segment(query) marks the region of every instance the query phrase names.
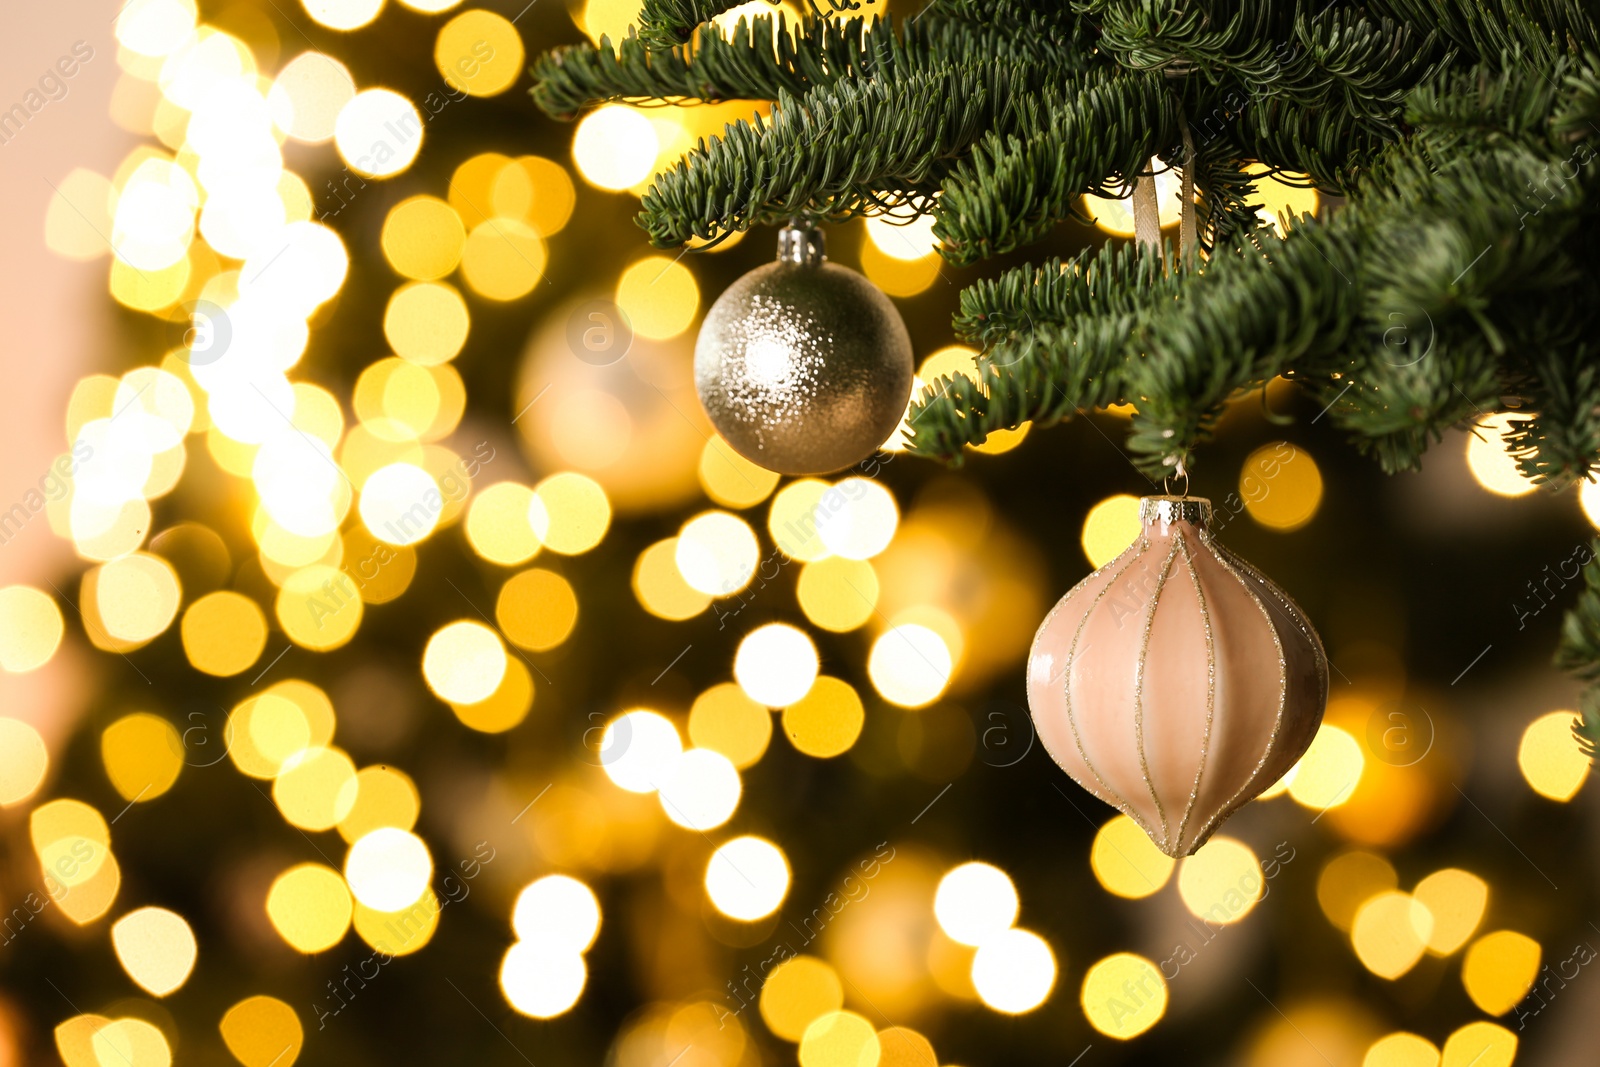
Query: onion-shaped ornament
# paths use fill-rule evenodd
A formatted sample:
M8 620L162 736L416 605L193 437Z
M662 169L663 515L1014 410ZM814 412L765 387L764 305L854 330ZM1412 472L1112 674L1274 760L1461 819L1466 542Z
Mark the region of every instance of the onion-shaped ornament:
M780 232L778 260L747 273L720 296L705 317L697 340L694 360L696 388L711 422L737 453L770 470L790 475L831 473L865 460L892 435L907 410L914 375L912 344L901 316L888 297L862 274L826 260L821 232L808 226L790 225Z
M1028 701L1040 738L1056 762L1085 789L1135 820L1164 853L1177 858L1196 851L1229 815L1280 779L1308 748L1322 719L1328 692L1328 666L1320 639L1300 608L1277 585L1211 538L1209 500L1161 496L1141 500L1139 537L1127 550L1076 585L1051 610L1037 632L1028 665Z

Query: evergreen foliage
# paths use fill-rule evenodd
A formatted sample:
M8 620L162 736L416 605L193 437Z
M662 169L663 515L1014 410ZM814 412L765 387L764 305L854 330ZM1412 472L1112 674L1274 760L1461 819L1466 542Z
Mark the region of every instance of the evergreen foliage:
M945 258L964 265L1032 243L1080 211L1084 195L1125 196L1149 166L1189 166L1196 189L1199 250L1122 247L1010 271L963 293L956 331L983 349L979 377L933 382L913 404L913 452L951 462L995 430L1059 421L1113 402L1135 404L1129 452L1149 475L1187 469L1227 401L1280 375L1302 384L1357 447L1391 472L1413 468L1446 429L1496 411L1524 412L1506 441L1528 478L1558 487L1595 475L1600 455L1596 190L1600 188L1600 32L1593 9L1574 0L1371 0L1317 4L1260 0L937 0L899 22L815 13L799 28L762 15L726 35L705 21L730 5L721 0L649 0L638 28L618 45L556 50L536 62L534 97L546 111L565 116L610 100L772 100L773 114L732 125L654 181L638 221L658 246L675 246L793 217L835 221L859 215L933 213ZM1253 164L1300 176L1343 202L1323 216L1268 224L1249 207ZM1600 683L1600 571L1591 565L1589 590L1569 621L1560 661ZM1600 740L1600 694L1585 702L1586 736Z

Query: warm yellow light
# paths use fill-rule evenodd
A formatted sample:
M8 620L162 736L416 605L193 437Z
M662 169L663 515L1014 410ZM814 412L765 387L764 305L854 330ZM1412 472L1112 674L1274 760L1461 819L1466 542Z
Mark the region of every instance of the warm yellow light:
M337 826L340 834L348 844L376 829L388 826L410 831L420 814L420 795L409 777L393 767L378 765L364 768L357 773L355 781L355 802Z
M1089 510L1084 521L1081 542L1085 554L1092 566L1098 569L1118 556L1138 538L1140 531L1138 498L1128 494L1117 494L1101 501Z
M675 559L678 570L689 585L698 591L714 597L730 596L746 587L754 576L760 560L760 547L754 533L744 520L727 512L709 511L689 519L679 531L675 549Z
M763 918L776 910L786 897L790 881L790 867L782 851L771 842L756 836L743 836L728 841L715 850L706 868L705 885L710 902L722 913L733 919L749 922Z
M1457 1029L1448 1038L1443 1049L1440 1067L1512 1067L1518 1046L1518 1039L1515 1034L1495 1024L1486 1022L1474 1022Z
M848 477L823 492L815 508L817 532L829 552L846 559L865 560L880 554L893 539L899 520L898 508L891 493L880 484L864 477Z
M865 720L864 706L854 688L840 679L822 675L801 700L784 708L782 715L784 732L796 749L805 754L817 758L830 758L848 751L860 736Z
M610 191L625 190L648 178L653 170L660 145L654 126L645 115L627 106L611 104L591 112L580 122L574 135L573 159L582 177L595 187Z
M432 889L426 887L415 902L394 911L382 911L371 908L357 900L353 910L352 927L364 942L380 952L393 956L409 955L422 949L430 942L437 930L443 906Z
M41 736L33 726L14 718L0 717L0 807L9 807L30 798L41 784L49 766L48 752Z
M946 873L940 881L934 899L934 912L941 928L951 939L968 946L980 946L1011 928L1018 915L1020 904L1014 884L1005 872L990 864L974 861L957 866Z
M772 734L772 717L767 708L753 701L735 683L721 683L709 689L696 698L689 715L688 726L689 738L694 745L721 753L731 761L735 768L742 769L758 762L766 750Z
M349 847L343 873L351 891L359 902L377 911L394 912L408 907L417 901L427 889L433 872L433 862L425 843L412 833L391 826L375 830L360 838Z
M861 1015L847 1011L833 1011L814 1019L806 1028L799 1041L797 1056L800 1067L853 1067L879 1064L882 1054L881 1044L873 1025Z
M601 736L599 758L606 775L619 787L634 793L650 793L658 788L682 752L682 743L675 726L665 717L646 709L637 709L626 713L609 722Z
M798 702L809 692L816 680L820 664L815 646L804 632L788 624L772 623L758 628L744 637L736 653L734 667L735 680L752 699L769 707L783 707Z
M881 215L868 218L865 224L867 235L873 244L886 255L899 260L914 261L935 254L938 242L933 233L934 219L933 214L923 214L909 220L899 219Z
M520 219L492 218L473 228L468 236L462 258L462 273L470 287L481 296L498 301L515 300L531 292L543 275L547 260L547 252L543 241L534 229Z
M307 51L294 58L280 70L267 97L274 124L295 140L312 144L325 143L334 137L338 115L356 94L355 83L346 66L333 56L318 51Z
M490 217L516 218L526 222L540 235L547 238L563 229L569 220L576 203L576 194L570 174L559 164L539 156L525 155L512 160L499 157L502 162L492 174L487 189L487 213L474 211L473 224Z
M275 614L286 635L297 645L319 651L328 651L342 646L354 636L363 616L363 603L354 582L343 571L331 566L315 564L296 571L285 580L275 603Z
M1254 520L1271 529L1286 532L1302 527L1315 516L1323 496L1323 481L1318 467L1308 452L1287 442L1279 441L1264 445L1251 452L1242 466L1239 481L1239 492L1246 509Z
M1512 419L1525 420L1533 417L1531 412L1491 414L1478 421L1466 438L1466 459L1470 471L1481 487L1494 494L1509 497L1519 497L1533 492L1538 487L1520 473L1515 458L1505 450L1505 437L1511 428Z
M1395 889L1399 878L1392 865L1383 856L1360 850L1351 850L1331 858L1319 874L1316 891L1319 903L1328 920L1337 928L1348 932L1361 905L1381 892Z
M737 770L727 757L711 749L690 748L669 762L658 784L658 798L665 813L672 822L687 829L705 831L722 825L735 813L742 794L742 784Z
M295 1012L287 1003L269 996L257 995L242 1000L232 1006L222 1017L219 1028L228 1050L245 1067L286 1067L296 1060L303 1044L303 1029Z
M272 787L272 796L284 818L292 825L306 830L323 831L335 827L353 809L357 791L356 773L353 761L341 749L330 747L310 747L297 752L284 761Z
M615 292L616 305L625 315L637 335L656 340L666 340L682 334L693 322L699 307L699 288L692 273L682 262L663 256L650 256L635 262L623 271Z
M1420 960L1432 931L1433 917L1424 904L1406 893L1391 890L1377 893L1357 910L1351 929L1352 946L1361 963L1379 977L1394 980L1404 975Z
M600 543L610 525L611 505L602 487L590 477L573 472L563 472L546 477L534 489L535 498L530 505L528 515L530 525L542 543L555 552L566 555L577 555L588 551Z
M53 252L71 260L82 261L93 260L112 253L113 249L107 235L112 229L117 193L110 181L102 175L84 168L74 168L59 182L46 210L44 225L46 246ZM69 440L77 436L69 420Z
M85 575L85 586L93 584L94 606L98 624L111 639L118 641L143 644L164 632L175 617L181 593L176 573L166 561L156 556L141 552L108 562Z
M1578 793L1590 773L1591 761L1583 753L1572 731L1577 719L1575 713L1568 711L1549 712L1530 723L1523 733L1518 750L1518 764L1526 781L1539 795L1565 803Z
M597 937L601 922L601 908L593 891L581 881L565 875L550 875L538 879L523 888L516 899L512 916L512 928L520 940L542 950L554 953L581 953L587 951Z
M34 670L48 662L56 652L64 633L64 621L59 608L50 596L30 586L14 585L0 589L0 668L11 673L23 673Z
M890 296L905 298L916 296L930 288L939 277L943 261L935 252L914 260L899 259L886 253L875 243L869 242L861 247L861 269L868 279ZM921 390L913 388L914 395Z
M1380 1038L1369 1047L1361 1063L1361 1067L1440 1067L1440 1050L1429 1041L1417 1035L1405 1032L1396 1032Z
M384 0L300 0L307 13L318 23L331 29L346 31L357 29L370 23L378 16L384 5Z
M1038 1008L1050 995L1058 973L1054 955L1048 944L1036 934L1019 928L1011 928L985 940L973 957L971 973L973 985L984 1004L997 1011L1009 1014L1022 1014Z
M1175 860L1161 852L1132 819L1125 815L1117 815L1100 827L1091 847L1090 862L1095 877L1105 890L1115 895L1130 899L1141 899L1155 893L1167 883L1176 864Z
M361 486L359 509L365 527L378 540L394 545L409 545L422 541L432 532L438 521L444 500L438 486L427 471L410 463L394 463L376 470Z
M1502 1015L1510 1011L1527 995L1539 973L1542 952L1538 942L1516 931L1500 930L1485 935L1473 943L1464 956L1462 968L1462 983L1470 998L1485 1014Z
M55 1031L56 1046L66 1067L105 1067L110 1063L122 1067L171 1067L172 1051L166 1037L158 1027L143 1019L131 1016L111 1019L95 1015L78 1015L58 1025Z
M1488 884L1481 878L1464 870L1449 868L1434 873L1421 880L1412 894L1427 907L1434 920L1432 930L1427 942L1427 950L1433 955L1446 956L1460 948L1475 931L1486 910L1488 901Z
M470 314L464 299L456 289L446 282L410 282L396 290L387 304L383 323L385 337L399 357L424 366L433 366L454 359L464 345L470 330Z
M266 615L253 600L241 594L229 591L217 591L194 601L185 612L180 627L185 654L194 669L213 676L227 677L241 673L257 661L265 647L267 636Z
M1306 175L1292 172L1282 172L1282 177L1270 174L1271 168L1262 163L1254 163L1245 168L1248 173L1258 176L1253 191L1245 199L1245 204L1255 206L1257 216L1270 224L1281 235L1286 231L1281 218L1298 219L1301 214L1317 214L1320 200L1317 190L1310 185Z
M787 1041L798 1042L812 1023L821 1017L840 1010L844 1000L843 986L835 969L814 955L799 955L784 960L768 975L760 990L759 1009L763 1020L775 1036Z
M572 632L578 618L578 601L571 585L566 579L552 571L535 568L516 574L503 585L497 599L495 617L505 637L518 647L537 652L546 651L563 643Z
M831 486L818 479L807 478L797 480L783 487L774 497L769 511L768 530L779 550L792 559L814 561L825 557L831 553L818 533L817 506Z
M796 586L796 596L808 620L821 628L836 632L846 632L859 628L872 618L876 611L880 590L879 580L872 564L867 561L831 557L803 565Z
M317 863L303 863L281 873L273 882L268 892L265 908L273 927L288 945L297 951L308 954L322 952L339 943L350 928L353 911L351 896L343 878L332 868Z
M1156 965L1144 957L1131 953L1117 953L1095 963L1085 973L1080 1000L1088 1022L1099 1032L1120 1040L1128 1040L1148 1030L1165 1015L1168 998L1166 982Z
M734 452L720 436L714 434L706 442L701 454L698 471L701 486L713 501L725 507L740 509L752 506L764 500L774 489L780 477L777 473L765 469Z
M582 956L576 953L551 953L525 942L518 942L509 949L502 963L499 976L502 991L509 1004L520 1013L538 1019L553 1018L571 1009L581 995L587 978L587 969Z
M142 907L125 915L111 927L111 940L118 959L131 979L152 996L164 997L181 987L190 975L197 957L197 945L192 929L183 917L172 911L158 907Z
M121 45L142 56L157 57L165 56L192 40L199 15L194 0L132 0L118 12L115 23L115 35Z
M1263 894L1265 884L1257 857L1248 845L1230 837L1219 835L1213 837L1194 854L1183 859L1178 868L1178 889L1180 898L1190 913L1212 925L1224 925L1238 922L1249 914Z
M139 712L121 717L105 729L101 736L101 756L108 778L119 794L129 802L148 802L166 793L176 781L182 769L185 745L176 728L165 719L149 713Z
M703 612L710 605L711 597L692 588L684 579L676 563L676 538L669 538L654 544L641 553L634 568L632 584L636 596L642 606L653 615L674 621L681 621Z
M415 159L423 142L423 121L415 106L405 97L389 89L375 88L359 92L340 109L335 125L334 142L341 157L351 170L365 177L382 178L391 177L406 170Z
M890 703L909 708L923 707L938 699L949 685L954 667L953 655L944 639L932 629L918 623L904 623L889 628L874 641L868 662L868 673L879 694Z
M296 222L285 226L279 248L263 249L246 260L239 274L240 294L260 297L261 306L272 308L270 314L286 314L291 311L300 316L307 316L339 291L348 273L349 259L343 242L333 230L317 222ZM279 416L293 414L291 402Z
M472 96L481 97L494 96L510 88L523 71L525 54L523 43L511 20L491 11L476 8L454 17L440 29L435 43L434 56L436 65L446 83L453 88Z
M1311 745L1298 762L1294 777L1288 788L1291 798L1305 807L1320 811L1339 806L1348 801L1358 784L1365 766L1365 757L1360 743L1344 729L1325 723L1320 726Z
M475 551L484 559L505 566L512 566L532 558L539 551L540 543L529 522L529 513L534 501L533 489L515 482L499 482L485 488L475 495L469 508L465 528L468 539Z
M403 201L390 210L383 225L380 243L386 259L397 272L411 279L429 281L441 278L452 272L460 263L466 240L466 231L460 216L446 201L430 196L414 196Z
M507 670L507 652L498 634L483 623L470 620L461 620L445 625L430 637L423 655L423 674L430 688L443 700L463 704L473 704L492 696Z

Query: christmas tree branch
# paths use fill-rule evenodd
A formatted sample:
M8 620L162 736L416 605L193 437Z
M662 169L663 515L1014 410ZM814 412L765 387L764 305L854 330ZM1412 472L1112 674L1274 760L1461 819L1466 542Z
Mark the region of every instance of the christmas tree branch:
M1562 631L1555 658L1556 665L1589 684L1580 699L1581 718L1574 730L1586 753L1593 759L1600 744L1600 540L1590 544L1591 560L1583 567L1584 587L1576 602L1563 618Z

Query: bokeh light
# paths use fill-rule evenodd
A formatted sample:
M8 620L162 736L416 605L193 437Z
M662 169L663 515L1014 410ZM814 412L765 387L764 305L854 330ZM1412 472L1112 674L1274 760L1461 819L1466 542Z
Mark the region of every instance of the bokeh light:
M706 868L705 887L711 903L723 914L734 919L749 922L763 918L777 909L786 897L790 882L789 864L782 851L770 841L756 836L742 836L724 843L714 851Z
M655 340L667 340L682 334L693 322L698 312L700 295L693 273L683 263L664 256L650 256L633 263L623 271L616 288L615 302L637 335Z
M934 900L934 913L942 930L953 940L969 946L980 946L1013 926L1020 908L1017 892L1009 876L994 865L975 861L963 864L947 872L940 880Z
M1487 934L1473 942L1464 956L1462 966L1462 984L1473 1002L1488 1015L1502 1015L1510 1011L1527 995L1539 973L1542 956L1540 943L1525 935L1513 930L1501 930Z
M1128 816L1119 814L1102 825L1096 835L1090 851L1090 866L1097 880L1105 890L1117 896L1132 899L1141 899L1157 892L1167 883L1176 864L1175 860L1161 852L1142 829Z
M1091 565L1097 569L1109 562L1130 546L1139 535L1139 498L1126 494L1119 494L1104 499L1091 508L1085 518L1081 538L1083 550Z
M782 961L767 977L760 990L759 1007L762 1018L773 1034L787 1041L798 1042L813 1022L842 1008L844 1000L843 986L836 970L821 958L808 955L799 955Z
M415 159L422 145L424 123L416 107L405 97L389 89L374 88L360 91L340 109L335 125L334 142L341 157L351 170L365 177L386 179L405 171Z
M1433 918L1425 905L1408 894L1395 890L1377 893L1360 906L1355 915L1351 930L1352 946L1358 958L1367 969L1382 978L1393 980L1405 975L1421 958L1432 932Z
M772 716L766 707L751 700L736 683L721 683L703 692L695 700L689 713L688 732L693 745L721 753L739 770L757 763L766 751L773 731Z
M1572 731L1578 717L1571 711L1556 711L1542 715L1525 728L1518 748L1517 762L1525 780L1534 791L1549 799L1565 802L1575 796L1589 776L1592 762L1582 751Z
M532 1018L547 1019L560 1015L571 1009L581 995L587 979L587 968L582 956L574 952L553 952L527 942L518 942L508 950L502 962L499 978L501 988L508 1002L519 1012Z
M1258 447L1244 460L1239 479L1239 492L1247 511L1257 523L1280 532L1288 532L1302 527L1315 516L1323 496L1323 480L1319 469L1309 453L1287 442L1277 441Z
M366 834L350 846L344 866L345 879L357 901L377 911L393 912L408 907L419 899L427 888L433 872L433 861L425 843L413 833L386 826Z
M498 634L487 626L473 620L461 620L442 627L430 638L424 651L422 669L429 687L442 699L453 703L474 704L489 698L499 686L507 669L506 649Z
M668 763L658 785L659 799L663 810L672 822L687 829L702 831L712 829L728 821L736 810L742 793L742 784L737 770L727 757L710 749L692 748L682 752Z
M739 685L750 698L768 707L779 708L799 702L811 689L817 678L820 665L815 645L803 631L787 624L771 623L758 628L745 636L739 644L734 663L734 676Z
M601 921L600 905L592 890L581 881L566 875L549 875L530 882L517 896L512 917L512 926L518 938L540 950L554 954L575 954L587 951L598 935Z
M0 717L0 807L10 807L31 797L37 790L49 768L49 755L43 739L33 726L14 718Z
M622 105L610 104L592 111L579 123L573 141L573 160L583 178L593 186L607 191L621 191L636 185L651 175L654 168L659 145L655 128L647 117L636 110Z
M11 673L23 673L34 670L48 662L55 655L64 633L64 621L59 608L50 596L30 586L14 585L0 589L0 668Z
M868 660L868 673L879 694L888 702L907 708L923 707L938 699L949 685L954 667L951 651L941 636L929 627L914 622L890 627L874 641Z
M1152 961L1133 953L1117 953L1095 963L1086 971L1081 990L1080 1001L1088 1021L1100 1033L1121 1040L1128 1040L1146 1031L1159 1022L1165 1012L1168 999L1167 985L1161 972Z
M648 709L636 709L619 716L607 724L600 741L599 758L607 776L619 787L634 793L648 793L656 791L682 753L682 743L677 730L670 720Z
M298 952L309 954L325 951L340 942L350 928L353 912L351 895L343 878L332 868L317 863L303 863L284 871L273 882L267 894L266 912L274 928L287 944Z
M1178 867L1178 888L1180 899L1191 914L1211 925L1226 925L1238 922L1245 918L1263 895L1265 885L1260 864L1253 850L1242 841L1223 835L1212 837L1193 854L1181 860Z
M1510 431L1513 419L1525 420L1532 416L1529 412L1491 414L1478 421L1466 437L1466 458L1468 467L1474 478L1482 488L1497 495L1507 497L1521 497L1533 492L1538 487L1522 475L1517 466L1516 459L1505 449L1505 435Z
M511 87L523 71L525 54L521 38L511 20L492 11L473 9L454 17L441 28L435 42L434 57L437 68L448 85L471 96L484 97L498 95Z
M754 532L744 520L727 512L709 511L689 519L678 532L675 549L675 560L678 570L691 588L714 597L729 596L745 588L754 576L760 560L760 547Z
M865 710L859 695L848 682L828 676L820 676L802 699L784 708L782 714L783 731L798 751L815 758L824 759L843 754L855 744L865 724Z
M131 911L116 921L111 927L111 941L119 961L130 978L152 996L164 997L180 988L188 978L196 962L198 947L192 928L182 916L165 908L148 906Z
M1022 1014L1036 1009L1049 997L1056 980L1057 966L1054 954L1044 939L1029 931L1011 928L985 940L973 957L971 974L973 985L984 1004L997 1011L1009 1014Z

